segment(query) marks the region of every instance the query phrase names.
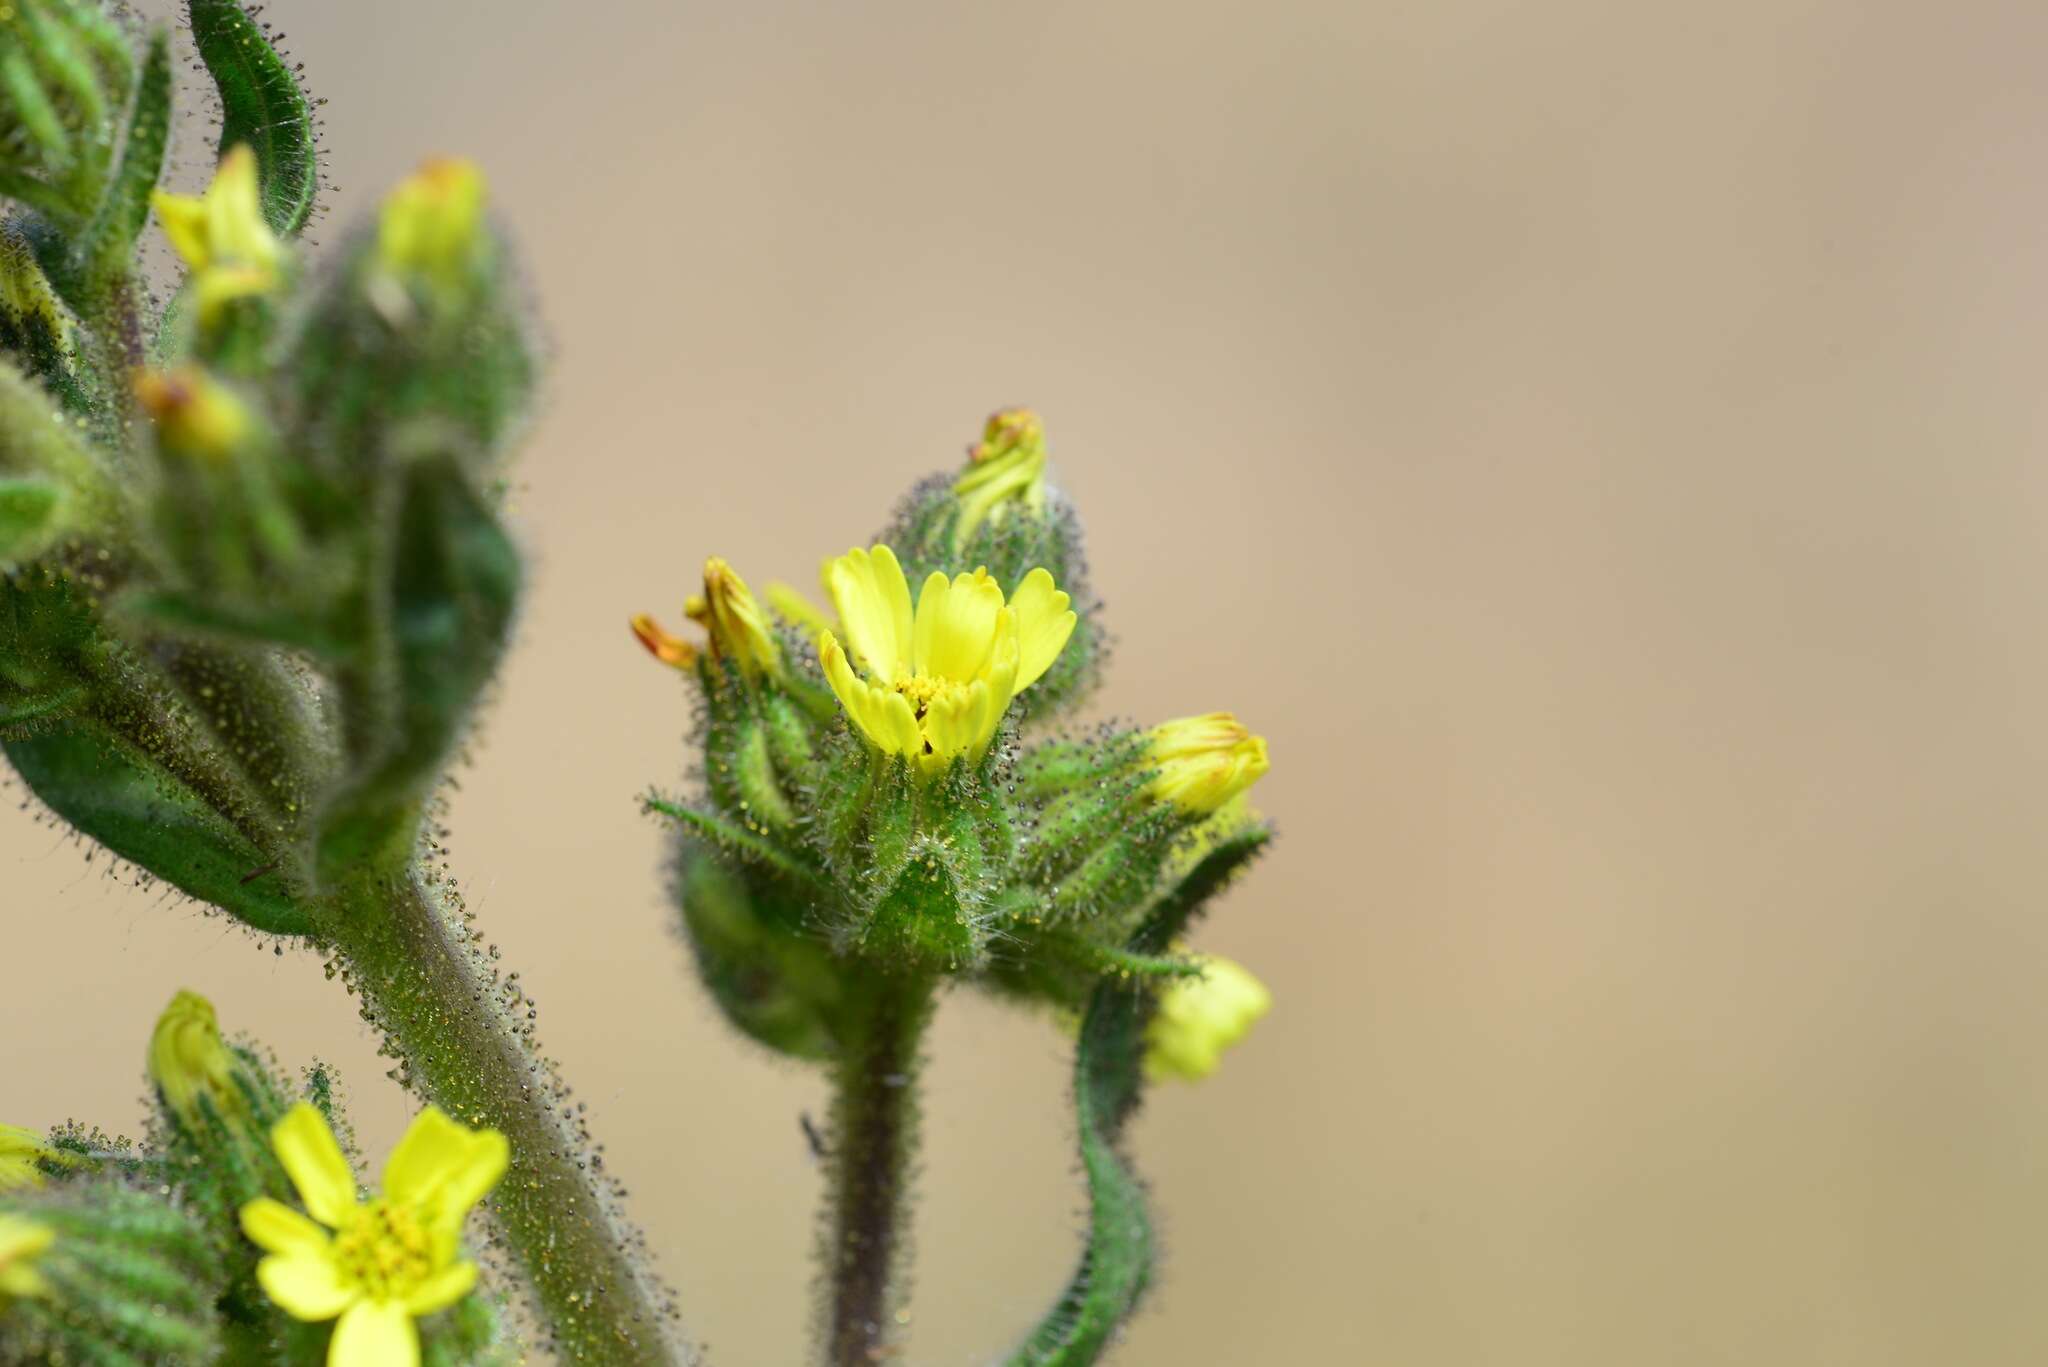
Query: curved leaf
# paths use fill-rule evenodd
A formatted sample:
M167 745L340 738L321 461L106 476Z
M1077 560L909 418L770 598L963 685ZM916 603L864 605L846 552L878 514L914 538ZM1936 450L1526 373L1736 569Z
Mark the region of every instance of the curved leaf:
M40 732L3 741L5 752L26 784L60 817L116 854L200 900L221 908L261 932L306 935L312 928L258 849L175 776L89 718L72 718Z
M1155 1246L1142 1184L1120 1149L1122 1133L1141 1100L1146 1027L1156 1000L1146 984L1107 978L1095 990L1083 1021L1076 1057L1075 1094L1080 1153L1089 1188L1089 1234L1080 1264L1064 1293L1020 1348L1006 1359L1007 1367L1085 1367L1101 1358L1124 1319L1134 1310L1149 1284ZM1153 907L1127 945L1129 954L1150 957L1163 953L1207 903L1262 849L1271 836L1263 827L1253 826L1217 841Z
M258 157L264 214L273 230L285 237L297 234L308 219L320 184L311 107L293 72L274 49L263 30L234 0L187 0L187 10L195 44L220 93L223 109L220 150L247 143Z

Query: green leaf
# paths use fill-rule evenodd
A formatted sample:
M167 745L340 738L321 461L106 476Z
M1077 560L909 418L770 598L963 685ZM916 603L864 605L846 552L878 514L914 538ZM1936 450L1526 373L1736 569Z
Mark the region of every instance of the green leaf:
M1020 1348L1006 1359L1007 1367L1083 1367L1098 1361L1149 1285L1156 1246L1141 1182L1119 1148L1122 1135L1142 1096L1145 1031L1156 1001L1147 985L1108 978L1095 989L1083 1021L1076 1057L1075 1095L1080 1153L1089 1188L1089 1235L1080 1263L1064 1293ZM1163 953L1214 895L1248 864L1271 837L1263 827L1251 827L1217 841L1153 907L1126 947L1130 954L1149 958Z
M42 731L4 741L5 752L24 781L59 817L121 857L145 869L193 897L218 907L261 932L306 935L312 928L262 853L179 779L96 721L79 716Z
M498 662L518 593L520 570L517 550L484 497L469 484L455 455L443 453L412 457L400 476L396 536L385 590L372 606L377 637L386 644L373 668L343 671L352 780L320 816L317 861L323 883L340 879L359 865L377 869L410 856L421 804L439 777Z
M173 78L169 32L159 27L150 36L120 158L81 246L80 255L102 274L125 272L150 211L150 197L160 178L171 125Z
M0 477L0 566L17 563L30 559L45 549L62 531L63 490L47 482L34 479Z
M292 71L274 49L260 26L233 0L186 0L194 42L221 95L223 115L219 148L223 152L238 144L250 145L258 158L265 218L281 236L297 235L307 221L318 190L319 180L311 106Z

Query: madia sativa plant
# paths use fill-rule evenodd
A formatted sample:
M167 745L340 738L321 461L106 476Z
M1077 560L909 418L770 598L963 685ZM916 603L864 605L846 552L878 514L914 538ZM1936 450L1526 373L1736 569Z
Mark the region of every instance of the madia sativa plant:
M494 1364L542 1351L579 1364L676 1363L698 1358L585 1129L585 1110L536 1048L531 1001L481 942L444 866L441 793L503 652L523 573L498 505L536 373L527 316L475 166L432 160L317 257L298 244L321 187L312 104L262 24L231 0L189 0L179 35L83 0L0 0L0 748L40 809L153 880L320 964L353 994L423 1109L368 1183L333 1074L318 1062L291 1071L251 1037L226 1037L204 997L177 991L144 1049L154 1115L140 1141L70 1124L45 1132L0 1125L0 1362ZM1244 969L1185 949L1189 927L1270 839L1245 794L1266 768L1265 745L1225 712L1134 728L1061 722L1096 682L1107 648L1072 509L1048 483L1041 420L1009 409L991 417L962 469L915 485L877 538L823 563L824 606L780 584L760 597L715 557L684 606L694 640L637 617L632 631L697 703L693 788L642 799L673 834L669 885L699 977L730 1023L764 1048L820 1067L836 1097L818 1145L828 1176L817 1271L817 1361L835 1366L903 1360L904 1209L917 1141L921 1038L944 990L979 989L1042 1012L1076 1040L1072 1098L1089 1214L1079 1266L1038 1323L991 1330L1012 1367L1073 1367L1098 1360L1145 1292L1155 1253L1146 1197L1121 1142L1147 1080L1203 1077L1268 1004ZM218 92L218 165L199 196L160 189L184 43ZM183 269L153 286L137 263L157 232Z

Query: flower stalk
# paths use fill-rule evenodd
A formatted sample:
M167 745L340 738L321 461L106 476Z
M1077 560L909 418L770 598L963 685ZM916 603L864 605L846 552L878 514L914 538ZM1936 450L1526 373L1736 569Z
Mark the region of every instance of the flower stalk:
M333 940L345 963L347 979L421 1095L466 1125L500 1130L510 1143L510 1169L487 1206L527 1273L535 1300L554 1337L553 1350L566 1362L654 1367L688 1360L675 1340L676 1311L643 1268L639 1235L625 1222L579 1120L570 1111L549 1063L538 1054L530 1026L516 1023L512 1008L525 999L491 969L460 922L416 876L353 889L333 921Z
M834 1096L824 1261L827 1285L822 1343L824 1367L866 1367L888 1359L906 1316L901 1272L909 1259L904 1224L919 1118L918 1079L921 1042L933 1009L933 980L919 976L875 980L848 1018L847 1035L833 1069Z

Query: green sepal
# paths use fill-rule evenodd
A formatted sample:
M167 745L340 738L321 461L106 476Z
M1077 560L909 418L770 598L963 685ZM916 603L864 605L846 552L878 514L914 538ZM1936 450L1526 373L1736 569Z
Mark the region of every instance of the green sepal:
M1101 1358L1123 1320L1136 1308L1150 1281L1156 1249L1143 1186L1120 1148L1123 1134L1142 1097L1146 1028L1157 1003L1152 983L1145 977L1106 977L1094 990L1084 1016L1076 1052L1075 1097L1080 1154L1089 1189L1089 1239L1069 1286L1024 1343L1006 1359L1006 1367L1085 1367ZM1271 840L1265 826L1252 825L1217 839L1154 904L1123 950L1138 959L1157 959L1222 890Z
M298 234L308 220L319 189L319 170L311 105L292 70L272 46L262 27L233 0L186 0L194 43L218 90L223 105L219 152L246 143L257 156L263 212L272 230L285 238Z
M485 498L470 485L456 456L440 451L411 459L402 470L389 582L375 607L375 634L388 645L372 652L363 666L343 672L351 776L317 819L317 869L323 883L335 883L353 872L381 870L410 857L422 803L439 777L502 653L521 579L518 552Z
M9 1299L0 1315L0 1361L11 1363L145 1364L206 1364L218 1360L220 1345L214 1302L221 1286L212 1245L194 1220L159 1192L102 1180L0 1199L0 1213L31 1220L56 1234L50 1246L34 1256L32 1266L47 1294Z
M64 530L64 490L41 479L0 477L0 569L6 569L37 556L59 538Z
M90 717L75 716L0 742L10 762L37 797L74 828L188 895L219 908L262 933L306 936L313 928L285 887L272 861L187 786L149 756Z

